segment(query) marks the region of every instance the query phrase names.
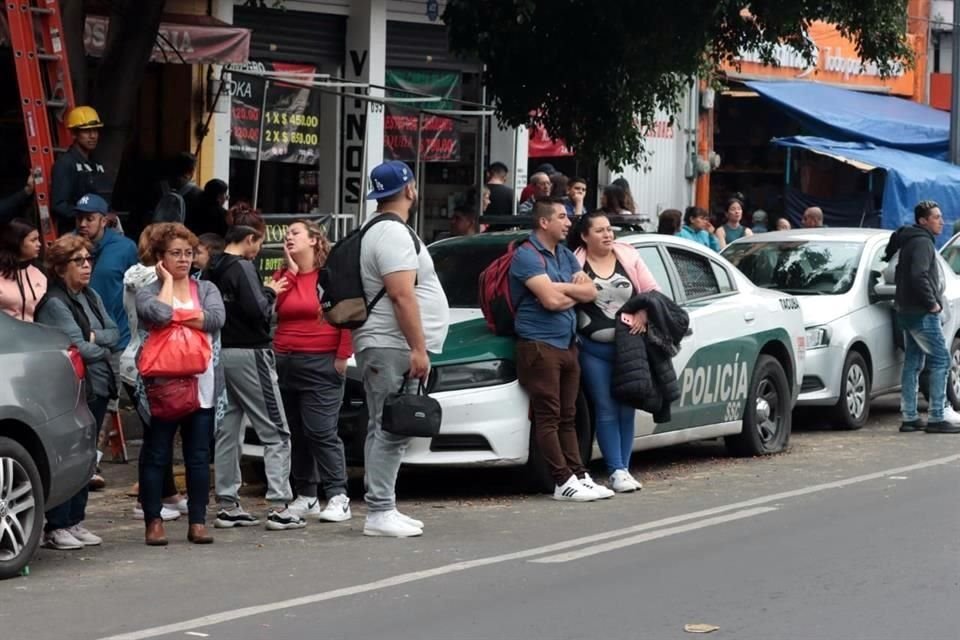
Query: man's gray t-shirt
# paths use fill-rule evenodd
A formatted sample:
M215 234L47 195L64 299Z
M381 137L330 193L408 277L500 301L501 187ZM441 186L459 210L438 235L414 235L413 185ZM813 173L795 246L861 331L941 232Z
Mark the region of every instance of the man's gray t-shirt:
M447 299L437 276L431 256L422 242L418 255L409 229L403 223L392 221L385 221L371 227L364 235L361 246L361 274L365 296L370 300L383 288L383 276L400 271L417 271L416 293L427 350L433 353L441 353L446 336L449 322L449 309ZM393 305L388 295L384 295L371 311L366 322L352 333L352 338L355 351L359 352L372 347L410 349L396 319Z

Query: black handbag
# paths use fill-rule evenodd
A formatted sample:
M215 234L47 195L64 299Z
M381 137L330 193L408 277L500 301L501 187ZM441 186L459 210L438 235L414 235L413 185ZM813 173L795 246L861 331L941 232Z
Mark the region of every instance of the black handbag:
M438 401L428 395L421 379L416 394L404 393L407 382L405 379L399 391L389 395L385 401L382 417L382 429L386 432L399 436L412 437L434 437L439 433L442 419L442 410Z

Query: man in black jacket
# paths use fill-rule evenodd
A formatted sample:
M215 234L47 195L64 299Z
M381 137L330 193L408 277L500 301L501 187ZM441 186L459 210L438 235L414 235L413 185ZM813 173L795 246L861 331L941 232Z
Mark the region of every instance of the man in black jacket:
M960 433L960 415L947 405L946 390L950 359L941 323L941 302L944 286L934 240L941 233L944 223L942 213L937 203L923 200L915 208L915 225L902 227L892 236L886 251L888 259L899 250L899 258L895 274L896 290L895 299L898 321L904 333L904 363L902 371L902 396L901 409L903 416L900 432ZM924 369L925 360L930 373L929 422L924 424L917 411L917 398L920 372Z
M266 526L270 531L305 527L304 519L285 507L293 497L289 480L291 454L290 433L281 400L270 332L270 324L277 294L285 288L285 282L263 286L252 263L261 248L263 236L256 228L235 225L226 232L224 252L213 258L204 276L219 287L226 309L226 323L221 332L221 360L224 369L228 404L216 432L215 461L215 488L219 507L215 527L256 526L260 521L239 506L238 491L241 485L240 460L243 431L243 416L247 417L264 447L264 462L267 479L267 499L271 504Z

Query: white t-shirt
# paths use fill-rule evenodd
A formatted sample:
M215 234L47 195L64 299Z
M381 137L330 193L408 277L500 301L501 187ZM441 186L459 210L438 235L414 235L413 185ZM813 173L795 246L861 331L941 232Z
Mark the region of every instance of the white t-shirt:
M361 247L361 274L365 295L371 301L383 287L383 276L400 271L417 271L417 283L415 288L427 350L433 353L441 353L447 334L449 319L449 308L446 296L435 271L433 260L421 241L419 254L416 253L413 239L405 224L394 221L384 221L370 228L364 236ZM393 305L388 295L384 295L374 307L364 325L353 331L352 337L355 350L359 352L372 347L410 349L395 317Z
M212 356L207 368L203 373L198 375L198 391L200 407L203 409L215 408L215 377ZM173 309L193 310L195 307L192 298L185 303L174 297L173 302ZM212 345L212 335L206 334L208 340Z

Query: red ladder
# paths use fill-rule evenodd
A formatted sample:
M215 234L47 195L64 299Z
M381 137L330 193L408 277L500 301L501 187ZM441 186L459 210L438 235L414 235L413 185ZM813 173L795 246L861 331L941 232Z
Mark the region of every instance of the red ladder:
M50 214L51 198L51 175L55 159L55 152L66 150L71 144L72 136L65 123L65 115L75 105L60 11L57 0L5 0L5 4L14 58L32 171L36 180L35 195L42 235L46 243L52 243L57 238L55 224Z

